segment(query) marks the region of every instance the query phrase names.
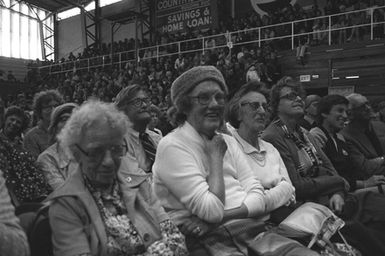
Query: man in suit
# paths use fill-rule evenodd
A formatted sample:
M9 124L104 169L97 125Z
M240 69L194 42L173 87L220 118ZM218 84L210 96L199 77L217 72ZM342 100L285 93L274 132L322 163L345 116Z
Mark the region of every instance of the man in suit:
M118 109L125 113L132 124L132 128L127 133L125 139L127 143L128 149L127 157L132 157L131 162L135 162L141 170L147 173L151 173L157 146L162 136L148 129L147 126L151 119L149 108L151 104L150 100L145 90L139 84L135 84L122 89L116 97L115 103Z
M370 176L377 174L385 175L385 160L384 156L385 152L385 125L380 122L370 120L372 110L366 97L360 94L355 93L348 95L349 104L348 115L350 122L341 132L346 140L348 150L354 165L363 170Z

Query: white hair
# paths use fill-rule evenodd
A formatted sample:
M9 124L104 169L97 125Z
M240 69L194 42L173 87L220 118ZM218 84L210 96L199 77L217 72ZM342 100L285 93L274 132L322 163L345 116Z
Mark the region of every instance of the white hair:
M97 100L92 100L86 102L73 112L58 136L58 140L65 151L72 155L71 146L72 146L80 142L82 137L84 136L84 131L102 121L103 121L116 131L116 130L123 135L126 133L131 124L128 120L127 116L122 112L118 110L113 103L107 103Z

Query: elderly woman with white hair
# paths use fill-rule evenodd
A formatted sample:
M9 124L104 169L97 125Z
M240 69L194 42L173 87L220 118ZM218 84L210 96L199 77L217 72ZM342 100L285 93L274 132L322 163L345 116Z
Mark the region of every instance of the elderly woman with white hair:
M118 111L113 104L91 101L86 103L74 112L59 135L59 141L78 164L75 170L70 170L72 174L61 187L52 193L50 198L53 202L49 210L49 216L52 232L54 255L68 256L81 255L156 255L187 255L183 236L172 222L151 193L150 186L147 181L148 175L129 169L129 161L123 160L128 147L124 139L129 123L124 113Z
M261 139L260 137L266 125L269 114L268 111L267 92L264 88L264 84L254 81L245 84L238 90L229 102L226 115L230 125L229 130L238 143L240 148L246 157L247 162L253 171L254 175L260 180L265 190L270 192L277 191L280 193L287 193L286 184L280 181L284 180L291 184L291 182L286 167L277 149L271 144ZM295 194L293 190L290 203L295 203Z
M280 181L285 193L266 193L261 184L254 176L234 138L217 132L223 122L224 107L228 90L222 74L214 66L198 66L187 71L177 78L172 85L171 90L172 100L178 111L179 116L184 117L183 123L171 133L162 139L159 144L153 169L153 175L155 192L162 204L179 227L186 234L187 244L191 255L248 255L248 250L260 255L313 255L311 251L291 240L273 233L256 239L256 236L265 231L265 222L268 218L269 212L289 202L294 190L290 183L284 180Z

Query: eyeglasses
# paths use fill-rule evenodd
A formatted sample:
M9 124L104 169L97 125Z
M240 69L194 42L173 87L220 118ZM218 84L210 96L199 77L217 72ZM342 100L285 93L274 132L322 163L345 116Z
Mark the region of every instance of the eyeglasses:
M265 110L267 110L268 106L268 104L264 102L265 103L257 102L244 102L240 104L241 106L248 105L252 108L251 109L255 111L261 108L261 107Z
M122 157L126 154L128 150L127 143L128 142L124 141L124 145L114 145L107 147L97 147L90 150L88 152L83 149L77 144L74 145L83 153L81 154L83 154L91 160L101 161L105 156L107 150L110 151L111 155L114 157Z
M56 108L58 105L56 104L54 105L47 105L42 107L43 110L48 110Z
M144 105L142 104L150 105L151 103L150 99L146 97L147 98L137 98L126 103L128 104L132 104L136 107L141 107Z
M290 92L290 93L280 96L280 99L287 99L293 101L297 99L298 97L302 100L303 100L302 96L295 92Z
M196 99L201 105L209 105L212 100L212 98L214 98L216 102L220 105L224 105L225 103L225 95L222 93L217 93L213 95L214 94L204 93L203 93L196 96L191 96L192 99Z

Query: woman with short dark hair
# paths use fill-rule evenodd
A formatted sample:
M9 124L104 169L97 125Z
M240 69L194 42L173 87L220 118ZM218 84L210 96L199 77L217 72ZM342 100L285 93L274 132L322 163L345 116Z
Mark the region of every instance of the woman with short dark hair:
M57 90L47 90L35 94L33 106L34 114L38 119L38 124L26 133L24 140L24 148L36 159L40 153L41 153L52 144L51 135L48 130L51 114L54 108L63 103L63 98Z

